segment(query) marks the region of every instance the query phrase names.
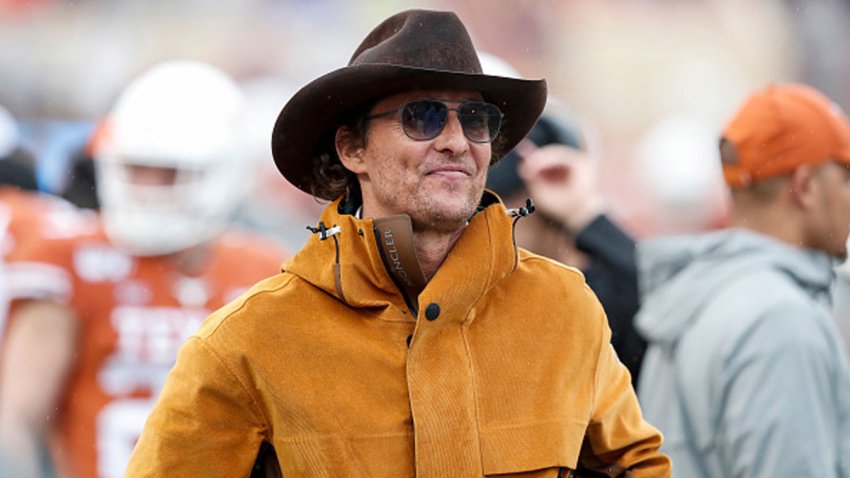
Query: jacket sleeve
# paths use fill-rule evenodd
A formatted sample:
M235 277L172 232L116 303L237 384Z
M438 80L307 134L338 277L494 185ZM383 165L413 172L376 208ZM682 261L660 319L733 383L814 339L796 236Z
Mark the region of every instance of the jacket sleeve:
M658 451L662 441L661 433L644 420L626 368L619 360L610 343L610 329L603 324L595 379L593 405L585 442L580 457L578 475L584 470L596 472L608 477L660 478L669 477L672 472L669 458Z
M601 214L578 233L575 240L576 246L579 250L604 263L619 274L637 283L637 274L636 243L634 239L627 234L614 223L610 219L607 215Z
M719 415L717 446L725 476L754 478L767 477L840 477L837 470L836 443L842 439L836 433L840 403L836 403L833 385L841 378L834 375L840 355L835 341L831 340L825 321L819 319L818 310L802 304L790 306L786 303L767 311L746 336L743 342L729 345L731 352L725 361L721 389L723 400L718 402Z
M180 349L177 362L167 378L164 388L136 446L126 473L126 477L192 476L217 477L248 477L267 429L260 408L249 392L240 374L234 373L236 365L224 361L204 339L193 337Z

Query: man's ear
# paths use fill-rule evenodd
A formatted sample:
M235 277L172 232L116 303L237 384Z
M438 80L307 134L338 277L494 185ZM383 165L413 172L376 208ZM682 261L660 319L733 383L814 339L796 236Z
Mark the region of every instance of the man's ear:
M363 144L364 140L357 138L352 130L346 126L340 126L337 130L335 136L335 147L338 156L344 167L355 174L363 174L367 171L363 156L364 149Z
M797 167L791 175L788 183L789 193L795 203L807 210L817 204L817 197L818 191L821 185L818 179L818 169L810 165L802 165Z

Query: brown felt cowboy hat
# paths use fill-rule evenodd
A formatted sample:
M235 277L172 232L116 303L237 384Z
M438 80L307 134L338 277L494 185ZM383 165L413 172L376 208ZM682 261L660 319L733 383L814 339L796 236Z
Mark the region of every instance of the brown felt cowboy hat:
M479 58L465 27L454 13L422 10L409 10L394 15L382 22L366 37L354 53L348 65L319 77L305 86L293 96L280 113L272 134L272 151L276 165L285 178L301 190L312 193L311 184L315 181L313 170L323 139L334 133L347 112L358 106L390 95L407 91L433 89L454 89L480 92L485 100L497 105L504 115L500 136L501 151L494 151L495 157L512 149L532 127L544 108L547 93L545 80L523 80L482 74Z

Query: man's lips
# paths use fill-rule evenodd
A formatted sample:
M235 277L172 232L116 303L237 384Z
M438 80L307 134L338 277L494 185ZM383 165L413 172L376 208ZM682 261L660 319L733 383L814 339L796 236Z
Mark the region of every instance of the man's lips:
M426 173L426 176L435 175L460 178L463 177L468 177L472 175L470 171L466 168L461 165L447 165L438 167Z

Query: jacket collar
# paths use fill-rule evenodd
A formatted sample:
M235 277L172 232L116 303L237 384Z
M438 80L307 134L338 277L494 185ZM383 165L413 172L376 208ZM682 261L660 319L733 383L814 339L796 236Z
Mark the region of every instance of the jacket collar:
M422 312L429 303L438 303L444 316L463 321L471 319L467 313L480 297L515 268L517 255L513 240L511 214L495 195L486 192L479 212L474 216L433 278L426 284L415 259L412 231L409 216L397 216L374 220L370 218L361 219L341 211L341 199L336 200L326 208L313 235L299 252L284 264L284 270L298 276L350 306L357 308L381 308L391 305L405 311ZM413 297L419 289L418 301Z

